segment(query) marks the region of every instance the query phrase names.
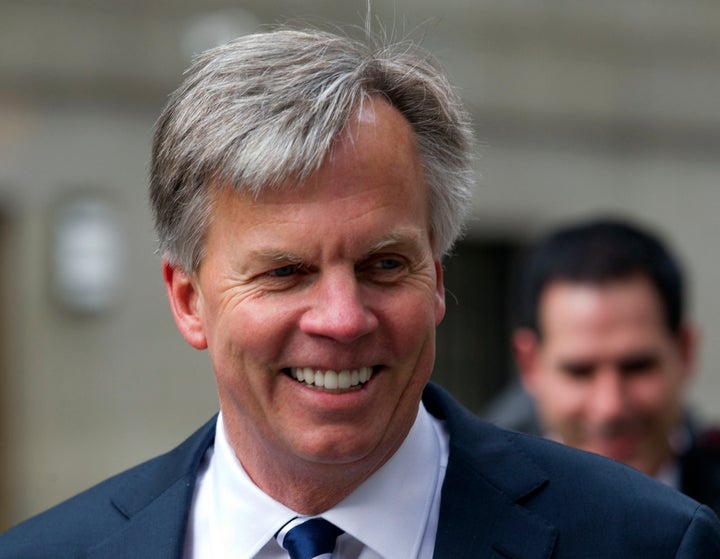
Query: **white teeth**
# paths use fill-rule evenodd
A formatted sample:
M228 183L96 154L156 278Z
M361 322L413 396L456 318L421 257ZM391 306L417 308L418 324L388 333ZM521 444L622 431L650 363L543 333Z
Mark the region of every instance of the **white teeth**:
M326 370L324 377L324 387L330 390L338 388L338 376L336 372L332 370Z
M362 367L358 369L344 369L338 372L334 370L325 370L313 369L309 367L294 367L290 369L290 373L293 378L308 385L323 388L329 390L345 390L366 383L372 377L372 367Z
M349 370L343 370L338 373L338 388L345 389L350 388L351 384L351 376Z

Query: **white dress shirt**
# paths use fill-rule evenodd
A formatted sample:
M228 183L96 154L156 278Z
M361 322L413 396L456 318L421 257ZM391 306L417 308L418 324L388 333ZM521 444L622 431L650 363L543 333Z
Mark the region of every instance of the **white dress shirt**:
M321 515L346 532L339 537L333 558L350 559L423 559L432 557L438 523L441 488L447 465L449 450L449 439L443 423L430 415L421 404L418 415L407 437L395 454L376 472L342 501ZM184 559L287 559L288 555L272 537L287 522L298 515L260 490L249 478L236 457L227 439L221 413L217 422L215 444L208 450L199 472L189 519L184 555Z

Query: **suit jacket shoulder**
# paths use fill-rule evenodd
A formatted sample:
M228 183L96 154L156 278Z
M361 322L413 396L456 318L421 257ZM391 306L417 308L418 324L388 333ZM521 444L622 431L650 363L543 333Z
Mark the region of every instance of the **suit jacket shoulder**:
M604 458L567 447L530 435L500 429L472 415L457 404L441 389L430 385L424 396L424 403L430 413L445 422L450 436L450 457L443 489L435 558L501 557L518 559L563 558L604 559L608 557L697 558L720 558L720 523L708 508L632 469Z
M0 535L0 559L115 558L176 558L181 557L185 531L196 475L205 452L214 440L215 424L214 418L174 450L115 476Z
M715 427L699 426L692 413L688 412L682 426L683 434L678 462L680 471L679 488L682 492L701 503L708 505L716 514L720 515L720 428ZM517 381L508 387L486 409L483 415L490 422L507 429L537 435L542 433L532 399Z

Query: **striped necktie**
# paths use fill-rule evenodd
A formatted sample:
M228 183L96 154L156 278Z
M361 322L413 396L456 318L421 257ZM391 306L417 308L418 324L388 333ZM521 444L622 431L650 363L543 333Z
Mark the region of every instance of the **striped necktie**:
M329 559L335 547L336 539L343 531L325 519L317 517L308 519L295 518L282 527L276 534L275 538L282 547L288 551L291 559Z

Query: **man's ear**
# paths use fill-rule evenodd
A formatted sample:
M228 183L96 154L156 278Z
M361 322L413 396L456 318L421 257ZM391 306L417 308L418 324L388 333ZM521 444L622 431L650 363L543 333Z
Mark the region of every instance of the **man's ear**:
M185 339L193 348L202 350L207 348L207 343L200 314L201 307L199 294L193 281L180 267L174 266L164 259L162 265L163 277L171 309L176 325Z
M696 325L687 323L681 325L677 338L678 340L678 349L680 353L684 375L688 380L694 378L700 334Z
M538 370L537 361L539 358L539 341L536 333L532 330L528 328L520 328L515 331L512 338L512 343L520 377L523 385L525 389L528 393L533 394L536 377L536 371Z
M443 276L443 270L441 261L439 259L435 261L436 282L435 289L435 325L438 326L444 317L446 310Z

